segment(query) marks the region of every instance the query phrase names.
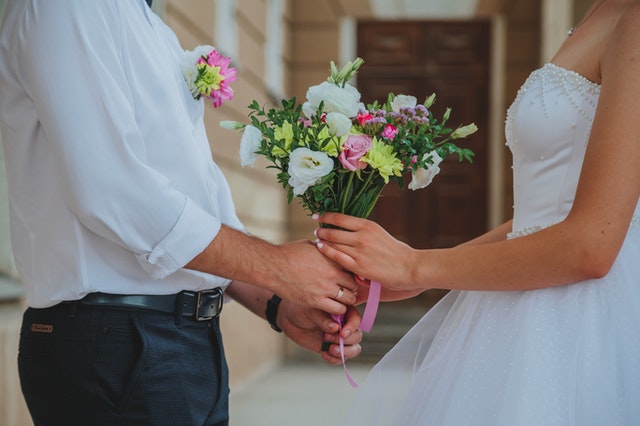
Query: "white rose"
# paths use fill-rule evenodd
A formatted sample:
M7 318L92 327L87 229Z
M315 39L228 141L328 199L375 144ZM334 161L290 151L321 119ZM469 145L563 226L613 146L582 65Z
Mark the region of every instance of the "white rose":
M348 135L352 125L351 119L343 114L336 112L330 112L325 116L325 121L329 128L329 132L332 136L339 137Z
M344 88L326 81L318 85L312 86L307 90L307 95L308 105L305 111L312 111L316 112L321 102L324 102L324 110L327 112L338 112L343 114L348 117L355 117L361 107L360 98L360 94L355 87L347 84Z
M412 180L409 185L409 189L414 190L421 189L427 186L431 183L433 179L440 171L439 164L443 161L436 151L431 151L433 152L424 155L422 160L427 160L430 156L432 160L432 164L428 164L426 169L420 168L412 174Z
M291 152L288 170L290 177L288 183L293 189L294 196L300 195L326 175L333 169L333 161L325 152L313 151L307 148L302 147L296 149Z
M397 113L400 112L400 108L414 108L417 104L417 98L413 96L403 95L398 95L394 97L394 98L391 104L392 110Z
M243 167L247 165L253 165L255 161L259 156L256 152L259 149L262 138L262 134L259 129L251 125L247 125L244 130L240 144L240 152L241 166Z

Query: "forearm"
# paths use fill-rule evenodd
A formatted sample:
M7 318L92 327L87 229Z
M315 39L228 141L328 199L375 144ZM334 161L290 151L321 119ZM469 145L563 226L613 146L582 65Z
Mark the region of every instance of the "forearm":
M275 293L282 279L280 271L288 266L287 261L278 246L258 238L243 233L223 225L214 239L203 251L187 264L185 268L220 276L237 281L253 284Z
M226 294L259 317L266 320L266 309L267 301L274 295L267 290L239 281L233 281L226 291Z
M459 245L458 247L468 246L469 247L492 243L494 242L505 241L508 233L512 231L512 220L506 222L486 233L474 239ZM382 288L381 300L387 302L403 300L414 297L433 287L425 285L416 289L404 290L390 290L386 288ZM420 281L426 283L429 281ZM367 299L365 297L362 302Z
M599 266L603 263L596 258L593 240L598 237L586 235L588 231L577 232L568 224L560 224L530 235L510 240L479 245L463 245L450 249L423 251L417 253L413 269L413 277L407 279L417 283L423 288L433 288L494 291L526 290L550 287L577 282L585 279L596 278L606 273L606 267Z
M575 213L560 223L527 236L506 240L497 236L506 230L507 223L497 231L475 240L475 244L465 244L448 249L417 250L393 238L384 229L374 222L345 215L326 213L320 220L350 231L320 227L317 231L320 242L317 247L321 252L354 273L379 282L389 291L426 290L431 288L494 291L535 289L572 283L587 279L600 277L608 273L624 240L631 216L631 211L616 220L585 208L581 213Z

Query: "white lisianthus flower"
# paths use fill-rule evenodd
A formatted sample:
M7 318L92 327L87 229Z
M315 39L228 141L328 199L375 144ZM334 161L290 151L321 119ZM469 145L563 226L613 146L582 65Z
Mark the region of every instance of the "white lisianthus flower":
M391 104L392 110L397 113L400 112L400 108L414 108L417 104L417 98L413 96L404 95L400 94L400 95L395 96Z
M254 162L260 156L255 152L259 149L262 138L262 134L259 129L251 125L247 125L244 130L240 144L240 152L241 166L243 167L249 165L253 166Z
M457 128L451 135L451 139L465 138L470 135L476 132L478 129L475 123L471 123L471 124Z
M431 183L433 179L440 171L439 165L442 161L442 159L435 150L430 153L424 155L422 160L427 160L430 156L432 160L432 164L428 164L426 169L420 168L413 173L412 174L412 180L409 185L408 188L412 190L416 190L421 189L427 186Z
M356 88L348 84L343 87L325 81L319 85L311 86L307 91L307 101L303 107L305 114L309 117L309 113L315 114L321 102L324 102L324 110L327 112L338 112L343 114L348 117L355 117L361 107L360 98L360 94Z
M247 126L244 124L236 121L230 120L223 120L218 124L223 128L229 130L241 130L245 128Z
M317 111L317 108L315 108L311 105L309 101L305 101L302 106L302 111L305 117L309 119L315 115Z
M328 126L331 136L340 137L348 135L352 126L351 120L346 115L336 112L330 112L325 116L325 121Z
M185 50L184 53L183 60L180 66L186 83L191 94L195 96L199 93L197 88L195 86L195 82L198 75L198 61L200 57L208 55L215 47L208 45L200 45L191 51Z
M302 147L291 151L288 170L290 177L288 183L293 189L294 196L302 195L308 188L316 183L323 177L330 173L333 168L333 161L325 152L313 151L307 148Z

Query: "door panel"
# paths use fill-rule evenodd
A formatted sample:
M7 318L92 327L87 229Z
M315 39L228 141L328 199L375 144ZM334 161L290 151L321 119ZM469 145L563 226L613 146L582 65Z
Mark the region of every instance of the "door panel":
M421 102L434 91L438 96L431 110L440 117L448 106L452 108L450 127L475 122L480 130L468 139L458 141L473 150L476 156L473 164L458 163L457 158L448 158L430 187L417 191L400 191L391 184L386 188L371 217L403 241L420 248L451 246L472 238L485 232L487 219L487 169L486 146L488 125L489 23L485 21L432 21L384 22L377 21L358 23L358 55L366 60L358 75L357 84L365 104L377 100L384 103L388 92L414 95ZM426 228L427 232L415 232Z

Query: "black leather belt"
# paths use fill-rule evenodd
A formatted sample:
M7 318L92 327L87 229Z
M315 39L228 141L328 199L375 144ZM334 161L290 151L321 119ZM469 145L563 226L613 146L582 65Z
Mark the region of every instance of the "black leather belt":
M191 291L183 291L177 294L167 295L128 295L101 293L91 293L77 302L83 305L96 305L144 309L190 317L198 321L207 321L219 316L223 306L223 291L218 288L212 290L199 292Z

